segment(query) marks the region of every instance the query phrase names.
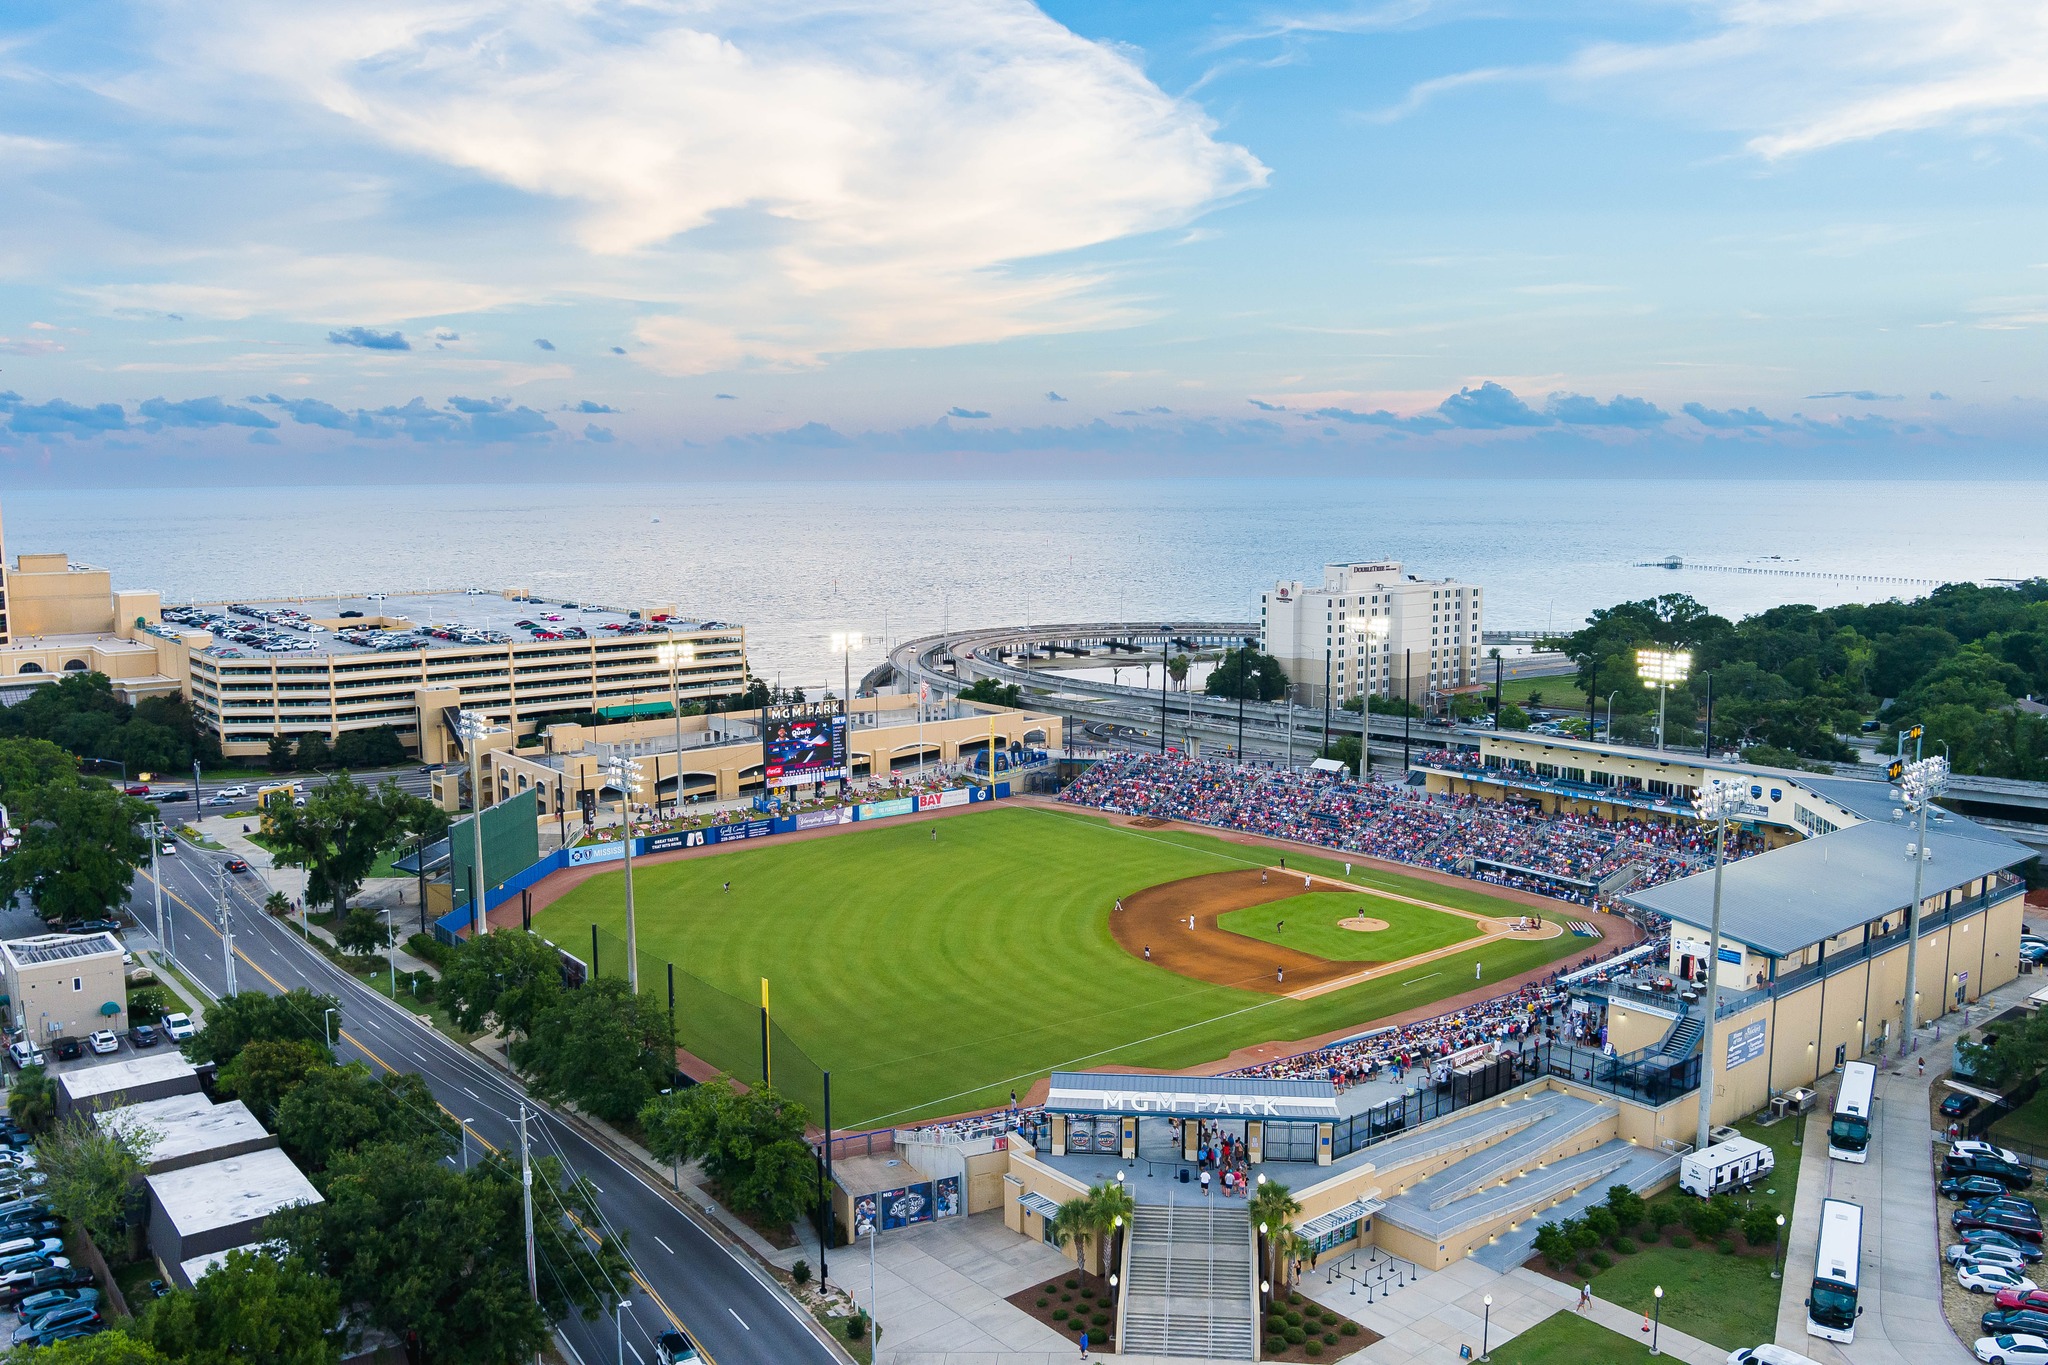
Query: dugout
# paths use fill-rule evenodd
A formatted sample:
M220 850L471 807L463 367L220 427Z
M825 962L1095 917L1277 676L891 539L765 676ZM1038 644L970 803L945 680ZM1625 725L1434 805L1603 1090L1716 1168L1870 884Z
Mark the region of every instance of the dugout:
M1168 1162L1194 1161L1202 1145L1227 1138L1240 1145L1252 1165L1276 1160L1329 1165L1339 1113L1335 1086L1326 1080L1053 1072L1046 1104L1050 1156L1089 1155Z

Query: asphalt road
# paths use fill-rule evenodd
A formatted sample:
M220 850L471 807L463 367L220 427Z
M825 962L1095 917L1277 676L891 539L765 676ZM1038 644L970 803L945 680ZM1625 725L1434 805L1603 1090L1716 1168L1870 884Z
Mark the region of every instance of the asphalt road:
M339 774L307 773L285 773L274 779L225 779L203 778L199 784L197 803L193 797L194 785L188 776L168 773L154 776L150 783L153 793L175 792L184 793L184 800L161 804L167 821L187 819L206 814L215 814L238 808L233 802L206 804L218 791L240 789L253 800L254 793L271 780L303 782L309 790L330 780ZM395 780L402 789L415 796L426 797L431 789L431 775L415 763L397 768L350 774L353 781L366 786L381 786L386 779Z
M688 1331L715 1365L791 1365L836 1359L810 1332L806 1315L751 1262L729 1250L648 1186L648 1179L536 1106L528 1131L535 1155L554 1155L594 1185L605 1234L624 1234L636 1282L624 1288L623 1350L613 1318L563 1323L562 1333L583 1365L619 1360L655 1365L654 1337L673 1322ZM362 986L259 907L265 885L254 873L228 878L237 989L275 991L302 988L335 996L343 1003L335 1051L343 1060L362 1059L375 1069L417 1072L425 1077L439 1103L468 1128L467 1156L479 1157L482 1143L516 1158L521 1091L507 1076ZM227 963L214 906L214 856L184 845L179 855L161 858L166 936L179 967L215 996L226 992ZM145 873L137 879L131 907L147 931L155 925L155 890ZM546 1216L545 1202L537 1192L536 1217ZM154 934L130 935L139 944Z

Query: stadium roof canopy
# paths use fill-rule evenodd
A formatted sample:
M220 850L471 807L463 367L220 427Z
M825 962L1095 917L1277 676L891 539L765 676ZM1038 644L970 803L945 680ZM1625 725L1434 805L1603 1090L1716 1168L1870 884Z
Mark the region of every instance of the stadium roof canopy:
M1906 848L1918 839L1917 823L1892 820L1884 784L1852 781L1831 782L1802 775L1799 782L1853 810L1850 799L1884 816L1727 864L1723 874L1723 934L1768 955L1781 957L1906 909L1912 899L1914 867ZM1922 892L1928 898L2032 859L2034 851L1959 816L1930 820ZM1713 872L1706 871L1624 896L1629 904L1704 929L1712 924ZM1831 787L1870 789L1837 794Z
M1045 1109L1050 1113L1104 1115L1151 1115L1199 1118L1225 1117L1282 1120L1334 1120L1339 1117L1334 1086L1329 1081L1287 1080L1237 1076L1200 1077L1057 1071L1052 1073Z

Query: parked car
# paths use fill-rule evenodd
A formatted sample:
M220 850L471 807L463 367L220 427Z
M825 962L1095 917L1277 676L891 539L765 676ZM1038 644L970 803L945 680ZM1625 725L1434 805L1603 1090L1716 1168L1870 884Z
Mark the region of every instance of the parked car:
M2020 1255L2007 1249L1986 1247L1967 1254L1947 1256L1949 1264L1957 1269L1970 1265L1986 1265L2002 1267L2024 1275L2026 1271L2026 1263Z
M105 1323L96 1316L90 1320L62 1324L41 1330L32 1339L32 1344L39 1347L53 1345L60 1341L70 1340L95 1335L105 1329Z
M1986 1175L1967 1175L1948 1178L1942 1181L1939 1188L1943 1197L1958 1201L1970 1201L1982 1197L2002 1195L2005 1191L2005 1185L1993 1177Z
M93 1284L93 1274L82 1267L53 1266L47 1269L7 1276L0 1276L0 1305L13 1304L28 1296L54 1289L87 1287Z
M242 858L235 856L230 856L224 860L225 869L231 874L242 874L249 872L249 864Z
M2036 1309L2003 1309L1994 1307L1983 1314L1980 1320L1980 1330L1988 1334L2017 1333L2048 1335L2048 1311Z
M25 1320L61 1307L76 1303L98 1305L101 1292L94 1287L52 1289L24 1297L18 1306L18 1311Z
M1994 1293L2006 1289L2030 1289L2037 1286L2013 1267L1976 1262L1969 1262L1957 1268L1957 1282L1960 1287L1974 1293ZM0 1260L0 1267L6 1263Z
M37 1318L24 1320L12 1336L13 1344L19 1346L39 1341L59 1329L91 1324L100 1321L100 1311L97 1304L77 1303L49 1310Z
M1945 1097L1938 1108L1943 1116L1954 1118L1964 1117L1979 1107L1980 1101L1974 1096L1964 1094L1957 1092Z
M1816 1365L1811 1358L1771 1343L1765 1343L1756 1347L1739 1349L1731 1352L1727 1359L1727 1365Z
M0 1224L0 1239L13 1240L24 1238L41 1239L56 1236L62 1232L62 1221L53 1217L34 1216L11 1220Z
M1963 1201L1963 1208L1973 1211L2008 1211L2023 1217L2030 1217L2038 1222L2040 1217L2038 1210L2027 1200L2001 1192L1997 1195L1974 1197Z
M55 1046L56 1055L61 1060L77 1060L82 1054L82 1048L79 1040L74 1037L64 1036L57 1040Z
M119 933L122 927L117 920L105 918L78 921L68 927L69 932L85 933L98 932Z
M56 1255L64 1249L61 1238L22 1237L0 1243L0 1261L24 1255Z
M118 1051L119 1042L116 1034L110 1030L99 1030L90 1035L88 1041L94 1053L100 1055L112 1054Z
M1959 1244L1966 1247L1997 1246L2016 1251L2029 1263L2037 1262L2043 1259L2044 1251L2042 1246L2021 1241L1995 1229L1979 1228L1959 1231ZM1957 1249L1953 1246L1949 1249L1953 1252Z
M168 856L175 856L178 851L176 839L169 837L164 837L159 840L158 850L161 855Z
M29 1274L42 1269L70 1266L69 1258L61 1256L50 1256L36 1251L20 1255L0 1258L0 1277L16 1274Z
M2021 1159L2015 1151L1998 1147L1991 1143L1978 1139L1959 1139L1949 1144L1948 1155L1955 1156L1992 1156L2013 1164L2021 1164Z
M135 1023L129 1030L131 1046L138 1048L154 1047L160 1040L160 1036L156 1028L146 1023Z
M44 1055L31 1041L23 1040L8 1045L8 1058L17 1068L29 1066L44 1066L46 1062Z
M2016 1162L2009 1162L1997 1156L1980 1154L1960 1155L1951 1153L1943 1159L1943 1176L1957 1176L1978 1174L1990 1176L2013 1189L2027 1188L2032 1182L2032 1169Z
M664 1365L685 1365L702 1359L692 1339L681 1330L671 1329L660 1334L656 1342L659 1361Z
M173 1012L163 1016L161 1022L164 1034L173 1042L181 1042L192 1038L195 1034L196 1030L188 1014L181 1012Z
M123 786L123 794L132 797L148 797L151 793L151 787L145 783L128 783Z
M2048 1362L2048 1338L2036 1335L2008 1334L1981 1338L1974 1343L1974 1353L1978 1360L1993 1365L2043 1365Z
M249 794L247 787L242 785L235 785L218 788L214 796L223 798L234 799L246 798Z

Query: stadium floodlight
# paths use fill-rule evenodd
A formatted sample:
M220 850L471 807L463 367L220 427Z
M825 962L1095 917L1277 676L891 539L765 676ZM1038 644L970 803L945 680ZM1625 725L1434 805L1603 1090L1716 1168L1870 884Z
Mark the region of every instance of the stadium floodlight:
M638 759L614 753L606 761L606 771L612 783L620 789L623 825L624 897L624 910L629 989L637 996L639 989L636 922L634 911L632 863L633 828L632 823L632 804L635 790L642 777L642 766Z
M1657 749L1665 749L1665 722L1666 698L1671 687L1684 682L1689 676L1692 664L1691 652L1654 649L1638 649L1636 653L1638 675L1645 687L1658 692L1658 724Z
M852 724L850 673L850 654L864 646L864 638L859 632L833 632L830 638L832 651L842 654L843 676L842 706L848 719L847 724ZM849 755L847 771L850 779L851 760ZM878 719L879 698L877 698L877 725Z
M1728 824L1746 812L1749 796L1746 784L1729 777L1711 777L1694 791L1693 805L1699 819L1715 825L1715 847L1711 926L1707 971L1707 984L1698 1107L1696 1150L1704 1150L1710 1143L1712 1097L1714 1093L1715 1031L1718 1011L1722 932L1722 892Z
M1370 776L1369 742L1370 736L1370 701L1372 690L1370 680L1370 665L1374 662L1377 650L1390 632L1390 617L1374 615L1367 618L1360 631L1361 638L1357 668L1361 706L1361 748L1360 777L1362 785Z
M470 887L472 936L484 933L484 849L481 825L482 814L480 744L487 735L507 732L508 727L493 724L486 712L465 710L458 713L456 721L457 733L463 742L469 762L472 812L472 829L474 862Z
M1935 798L1947 789L1950 767L1947 758L1936 756L1904 764L1899 781L1902 795L1908 807L1918 811L1918 836L1912 850L1913 888L1908 910L1908 952L1900 1047L1902 1058L1911 1047L1917 1012L1917 959L1927 835L1928 811Z
M677 767L673 800L676 816L681 816L683 790L682 773L682 735L680 703L679 666L694 662L697 647L691 642L665 642L657 646L655 652L656 662L669 670L671 683L675 750Z

